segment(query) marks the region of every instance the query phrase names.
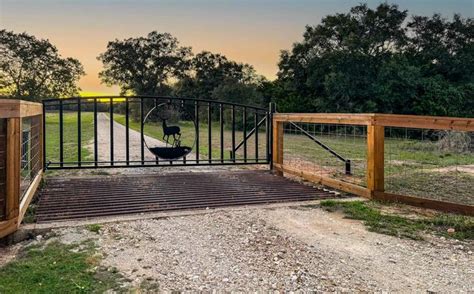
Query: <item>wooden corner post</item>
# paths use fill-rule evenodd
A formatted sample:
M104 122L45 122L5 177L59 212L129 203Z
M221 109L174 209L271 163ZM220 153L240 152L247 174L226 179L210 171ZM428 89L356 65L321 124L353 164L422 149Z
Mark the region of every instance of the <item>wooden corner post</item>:
M6 164L6 220L12 219L18 216L19 212L20 182L21 146L21 118L7 118L7 144L6 153L7 157Z
M376 192L384 192L384 126L375 125L369 124L367 127L367 187L370 192L370 198L374 198Z

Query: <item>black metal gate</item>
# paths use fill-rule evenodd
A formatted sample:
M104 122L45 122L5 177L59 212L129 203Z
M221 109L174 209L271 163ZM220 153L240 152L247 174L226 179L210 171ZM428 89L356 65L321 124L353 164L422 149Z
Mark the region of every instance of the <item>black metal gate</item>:
M272 105L268 109L252 106L220 101L171 97L145 96L102 96L98 97L78 97L43 100L43 110L44 160L46 169L68 169L93 168L171 166L268 164L271 162L271 127Z

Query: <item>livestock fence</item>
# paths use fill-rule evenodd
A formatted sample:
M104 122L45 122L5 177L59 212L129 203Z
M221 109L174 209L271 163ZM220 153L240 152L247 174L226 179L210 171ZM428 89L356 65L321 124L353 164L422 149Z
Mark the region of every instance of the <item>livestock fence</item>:
M266 164L278 175L297 176L309 181L366 198L400 202L412 205L452 212L474 215L474 118L468 118L375 114L332 114L274 113L274 106L248 117L247 106L242 106L242 131L236 129L238 112L234 112L235 105L230 105L231 130L225 128L226 109L223 102L218 102L217 112L213 113L213 103L196 101L191 109L194 114L189 132L196 134L195 142L204 138L209 144L199 150L207 155L202 161L207 164L213 163L215 157L220 164L238 164L240 159L245 164L255 163ZM87 127L92 135L96 123L95 118L85 125L84 118L94 118L98 111L104 117L107 113L111 119L114 112L111 101L108 108L102 111L98 108L76 110L71 117L78 118L68 123L78 132L58 130L59 135L50 140L44 130L56 130L57 122L44 114L47 104L35 103L12 99L0 99L0 238L10 234L18 229L29 205L41 182L44 171L48 166L44 147L49 144L49 152L57 150L66 143L66 134L75 142L82 142L71 147L78 152L74 156L80 164L82 145L97 146L97 136L91 135L91 142L87 141L83 130ZM200 132L199 118L207 114L208 120L201 123L205 133ZM255 162L247 158L247 147L255 153ZM143 151L143 134L146 130L141 119L141 146ZM125 115L125 131L132 127ZM89 168L101 167L96 159ZM225 143L224 138L232 138L230 145ZM247 133L247 125L255 127ZM169 167L180 165L170 162ZM100 102L93 98L94 105ZM199 103L204 105L201 112Z
M288 174L366 198L400 202L423 207L474 215L474 118L463 118L405 115L375 114L332 114L328 113L310 114L294 113L290 114L276 113L273 117L272 168L279 174Z
M8 99L0 99L0 238L5 236L17 230L21 223L28 207L41 181L43 172L43 164L42 160L43 148L42 134L43 130L42 108L42 104L18 100Z

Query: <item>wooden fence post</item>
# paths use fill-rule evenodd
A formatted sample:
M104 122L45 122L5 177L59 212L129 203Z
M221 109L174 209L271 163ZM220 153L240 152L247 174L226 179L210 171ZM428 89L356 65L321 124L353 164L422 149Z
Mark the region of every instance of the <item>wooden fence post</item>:
M6 164L6 219L9 220L18 216L19 212L20 182L21 147L21 118L16 117L7 119L7 144L6 153L7 157Z
M283 122L274 120L273 123L273 128L272 132L273 138L272 137L273 142L272 143L272 160L274 164L277 164L276 169L274 169L274 173L277 175L282 176L283 172L281 171L281 167L283 164L283 139L284 131L283 126L284 128Z
M375 125L369 124L367 127L367 187L370 191L370 198L374 198L375 192L384 192L384 126Z

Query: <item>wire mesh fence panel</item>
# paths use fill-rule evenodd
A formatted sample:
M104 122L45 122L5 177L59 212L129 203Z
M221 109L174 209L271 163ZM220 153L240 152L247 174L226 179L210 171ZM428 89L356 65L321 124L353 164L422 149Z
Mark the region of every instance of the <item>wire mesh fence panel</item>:
M41 121L41 116L30 117L22 118L21 141L21 152L20 175L20 201L35 177L42 168L41 161L41 139L40 135Z
M367 138L367 131L365 126L307 123L286 122L284 125L284 139L283 164L302 171L325 177L332 178L364 187L366 187Z
M474 132L390 127L385 127L385 191L389 193L414 196L463 204L474 205Z

